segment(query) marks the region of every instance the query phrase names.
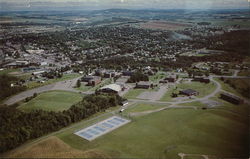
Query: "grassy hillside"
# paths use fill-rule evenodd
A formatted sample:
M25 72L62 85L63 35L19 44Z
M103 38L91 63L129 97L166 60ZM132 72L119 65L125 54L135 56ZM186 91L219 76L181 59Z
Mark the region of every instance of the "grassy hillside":
M36 110L40 109L48 111L61 111L65 110L69 108L74 104L82 100L82 95L81 95L77 93L62 91L52 91L50 92L42 93L35 98L28 102L23 104L17 108L26 111Z
M9 157L14 158L59 158L63 157L72 158L107 158L108 156L103 154L103 152L101 152L94 150L83 151L71 148L70 146L66 144L61 140L56 137L49 137L47 139L37 143L35 145L31 146L28 147L21 150L18 150L14 153L9 156Z
M220 157L240 157L249 155L247 147L248 142L248 112L248 108L242 105L235 110L234 111L240 115L236 115L231 112L218 109L219 110L183 110L177 109L167 110L145 116L133 118L132 122L127 125L120 128L91 142L89 142L73 134L72 135L72 130L67 131L58 135L57 136L72 147L82 150L95 149L103 151L113 157L118 157L155 158L177 158L177 153L199 154L214 155Z

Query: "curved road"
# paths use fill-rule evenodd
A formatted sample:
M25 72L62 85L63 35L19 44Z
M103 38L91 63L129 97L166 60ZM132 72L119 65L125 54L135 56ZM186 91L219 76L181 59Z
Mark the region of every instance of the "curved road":
M5 101L4 102L3 104L10 105L14 104L25 99L25 98L33 96L34 93L38 93L37 94L49 91L56 90L62 90L66 91L79 92L73 89L75 88L73 88L76 84L77 80L81 78L82 77L80 77L70 80L63 81L57 82L53 84L48 85L40 87L25 91L11 97Z
M63 81L48 85L36 88L23 92L20 93L11 97L5 101L4 102L3 104L10 105L14 104L25 99L25 98L33 96L34 93L41 93L54 90L62 90L67 91L78 92L80 91L77 91L73 88L76 84L77 80L81 78L82 77L80 77L70 80ZM250 77L240 76L211 76L210 79L213 82L217 85L217 87L215 91L209 95L205 97L187 101L169 102L164 102L153 100L149 101L136 99L134 99L128 101L139 102L153 103L162 104L177 104L190 103L192 102L206 100L214 96L221 91L222 91L220 83L214 80L213 78L225 77L226 78L250 78ZM93 92L91 92L80 92L82 93L89 94Z

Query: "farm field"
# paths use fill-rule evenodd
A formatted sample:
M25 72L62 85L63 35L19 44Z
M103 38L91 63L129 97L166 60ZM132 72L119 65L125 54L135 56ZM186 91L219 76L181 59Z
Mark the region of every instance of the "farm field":
M51 91L49 92L48 92L40 94L36 97L30 101L19 106L18 109L24 110L25 111L29 111L41 109L47 111L62 111L67 109L71 107L73 104L78 102L81 101L82 97L83 96L77 93L62 91Z
M192 26L188 24L174 22L162 21L148 21L150 22L142 23L140 25L141 28L149 29L153 29L168 30L181 30L185 28Z

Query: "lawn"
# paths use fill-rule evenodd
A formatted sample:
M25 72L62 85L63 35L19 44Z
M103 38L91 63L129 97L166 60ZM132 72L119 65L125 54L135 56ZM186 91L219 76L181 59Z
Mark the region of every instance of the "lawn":
M87 91L92 88L91 86L87 86L83 84L80 84L82 85L78 88L75 88L76 90L85 92L86 91Z
M125 94L124 98L131 99L136 99L137 95L138 96L142 93L149 90L145 89L132 89L130 90L129 91L129 92Z
M128 113L142 112L145 111L158 109L163 107L167 105L162 106L164 105L153 105L141 103L137 104L136 104L129 107L123 112Z
M1 71L0 70L0 75L8 74L14 72L20 72L20 69L5 69Z
M154 75L149 77L149 80L156 83L157 82L158 82L165 77L165 74L163 72L159 72Z
M164 101L168 102L172 101L173 97L172 99L172 94L173 92L177 93L179 92L174 89L177 87L171 86L170 87L167 91L162 97L160 101Z
M200 108L204 106L206 106L206 104L204 104L198 101L194 102L188 103L179 104L179 106L191 106L200 107Z
M199 95L196 97L200 98L205 97L205 96L210 94L216 89L216 85L215 84L211 82L208 84L197 82L192 82L190 83L185 83L177 84L177 86L175 87L176 86L171 86L165 94L161 99L161 101L168 101L168 102L172 101L173 97L172 99L172 94L173 92L178 94L180 90L187 89L191 89L195 90L199 92ZM177 89L175 88L177 87Z
M73 104L78 102L81 101L82 97L83 96L77 93L62 91L52 91L44 93L38 95L37 97L26 103L24 103L17 108L25 111L29 111L36 110L40 109L48 111L62 111L67 109L71 107Z
M113 131L90 142L72 134L77 129L72 129L56 135L67 144L74 148L85 151L95 149L115 158L178 158L177 153L214 155L220 157L240 157L249 155L247 147L248 143L247 136L249 132L248 127L248 118L246 113L242 114L241 111L236 110L241 116L236 116L229 112L218 110L192 110L170 109L144 116L134 118L131 123ZM240 109L247 109L243 105Z
M212 82L209 83L209 84L198 82L192 82L190 83L184 83L177 85L178 90L188 89L192 89L198 91L199 93L200 94L196 97L205 97L205 96L210 94L216 89L216 85Z
M52 79L49 80L44 83L39 83L35 81L29 82L27 85L28 89L30 89L43 86L46 85L47 85L57 82L68 80L73 79L81 76L78 74L66 74L65 76L64 74L62 78Z

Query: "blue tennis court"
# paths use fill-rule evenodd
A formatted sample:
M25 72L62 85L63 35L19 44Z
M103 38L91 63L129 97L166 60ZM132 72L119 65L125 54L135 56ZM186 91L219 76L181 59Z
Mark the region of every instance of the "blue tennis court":
M130 122L131 121L117 116L114 116L107 119L93 125L83 129L75 133L77 135L89 141L93 140L98 137L103 135L116 129Z

